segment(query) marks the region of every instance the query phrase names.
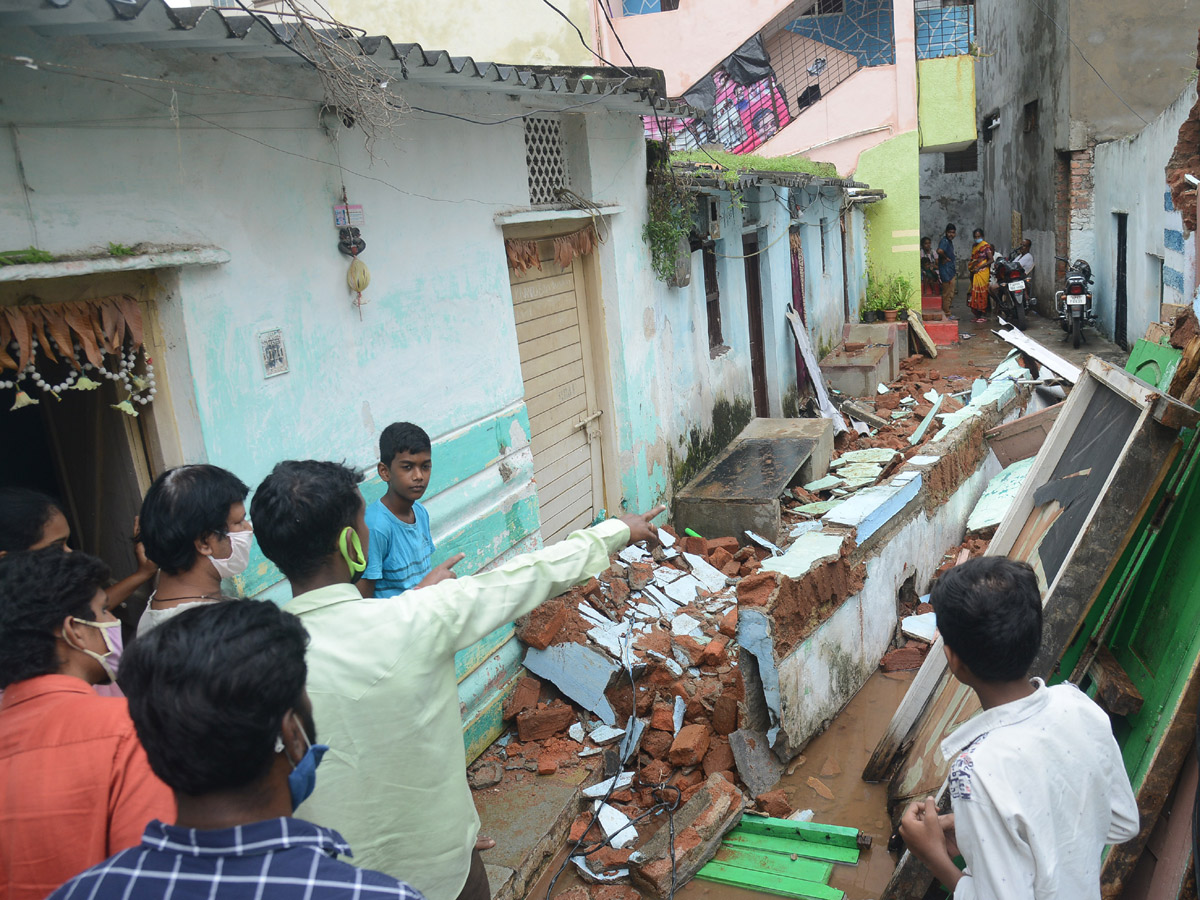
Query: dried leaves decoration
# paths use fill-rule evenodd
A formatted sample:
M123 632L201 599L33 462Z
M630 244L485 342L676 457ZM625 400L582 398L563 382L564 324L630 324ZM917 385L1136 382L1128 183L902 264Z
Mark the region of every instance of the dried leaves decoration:
M88 361L98 367L103 366L105 353L116 354L122 352L128 337L132 349L140 348L144 339L140 309L135 299L127 295L111 297L46 305L35 305L4 308L0 323L0 369L21 370L33 360L35 336L39 349L52 361L57 361L50 342L67 362L79 369L73 346L78 340ZM18 355L15 361L8 352L9 345L14 339L18 345Z

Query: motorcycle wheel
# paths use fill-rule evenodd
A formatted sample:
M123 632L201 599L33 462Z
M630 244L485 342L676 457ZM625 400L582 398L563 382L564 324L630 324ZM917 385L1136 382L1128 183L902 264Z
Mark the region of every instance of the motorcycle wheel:
M1026 328L1026 312L1023 303L1015 303L1015 313L1016 325L1019 330L1024 331Z
M1071 331L1072 335L1072 344L1074 348L1078 349L1082 342L1082 326L1079 318L1073 318L1072 321Z

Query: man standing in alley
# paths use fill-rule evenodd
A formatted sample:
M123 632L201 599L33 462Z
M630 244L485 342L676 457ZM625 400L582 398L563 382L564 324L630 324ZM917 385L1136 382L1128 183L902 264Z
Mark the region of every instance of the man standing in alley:
M941 283L943 316L949 320L955 320L955 316L951 315L951 309L955 295L957 282L956 269L956 260L953 242L956 235L956 226L952 223L947 225L943 236L939 243L937 252L938 260L938 272Z
M356 851L356 863L404 879L432 900L490 900L490 890L481 855L474 848L480 824L466 779L462 727L453 654L608 566L610 554L635 541L653 540L657 531L649 524L665 507L607 522L478 575L448 580L389 599L362 598L354 583L365 569L368 536L358 474L340 463L311 461L280 462L257 489L250 506L260 547L289 580L294 598L284 608L300 617L312 637L308 684L316 727L330 747L315 794L299 810L300 817L341 830Z

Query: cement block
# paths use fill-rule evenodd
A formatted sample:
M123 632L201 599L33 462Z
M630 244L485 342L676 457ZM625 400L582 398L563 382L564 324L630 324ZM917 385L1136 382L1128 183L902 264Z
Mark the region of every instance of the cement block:
M831 388L848 397L867 397L873 395L878 384L894 379L890 376L890 353L887 347L870 346L855 352L848 352L840 345L819 362L819 366Z
M763 734L745 729L741 729L729 735L729 741L739 776L753 796L768 792L778 783L784 771L784 767L769 750L767 737Z
M824 520L827 524L841 525L856 529L856 541L860 546L903 509L919 493L922 482L921 476L913 472L911 477L898 478L889 483L860 491L835 509L825 515Z
M849 323L843 326L843 343L885 344L888 349L888 377L886 381L892 381L900 376L900 360L907 355L908 344L907 325L900 323Z
M747 531L752 531L774 542L781 540L779 497L787 487L806 483L826 475L833 448L833 427L827 419L754 419L723 452L675 496L674 517L677 529L690 528L707 537L732 536L745 544Z

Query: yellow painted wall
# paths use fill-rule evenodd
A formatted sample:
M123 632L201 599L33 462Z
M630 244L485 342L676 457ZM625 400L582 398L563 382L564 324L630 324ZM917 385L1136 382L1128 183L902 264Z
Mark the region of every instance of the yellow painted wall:
M917 132L911 131L897 136L862 153L853 179L888 193L886 199L867 206L865 214L868 228L868 266L879 275L894 273L907 276L917 287L920 283L919 248L920 232L919 150Z
M967 54L936 59L920 60L917 66L919 89L918 113L920 144L922 150L943 152L963 148L977 138L975 114L975 59Z
M600 65L585 48L573 28L540 0L404 0L325 0L325 6L335 18L349 25L365 29L369 35L385 34L398 43L417 43L427 50L445 50L456 56L472 56L475 60L501 63L586 66ZM590 18L589 0L556 0L555 5L570 17L591 45L595 47L595 37Z

